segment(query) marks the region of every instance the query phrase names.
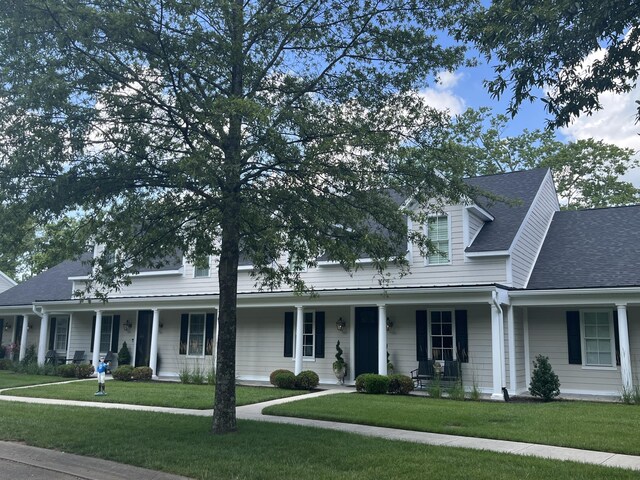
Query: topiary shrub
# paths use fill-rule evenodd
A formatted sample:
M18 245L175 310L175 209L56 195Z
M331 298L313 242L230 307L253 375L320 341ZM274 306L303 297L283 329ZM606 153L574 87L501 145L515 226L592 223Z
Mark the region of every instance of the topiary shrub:
M131 376L133 380L138 381L148 381L152 379L153 371L150 367L145 366L141 366L133 369Z
M85 363L81 364L79 364L74 366L74 370L76 378L81 379L89 378L94 372L94 368L92 365Z
M299 373L296 377L295 383L295 387L299 389L310 390L318 386L319 381L319 377L314 371L308 370Z
M118 365L129 365L131 361L131 355L126 342L123 342L122 346L119 351L117 355L118 357Z
M58 375L62 377L68 378L72 378L76 376L76 366L72 364L65 364L58 366L57 371Z
M132 373L134 369L131 365L122 365L115 369L112 373L112 375L115 380L126 381L132 381Z
M296 383L296 377L294 373L290 371L284 370L274 376L274 385L279 388L288 389L295 389Z
M549 361L548 357L538 354L533 362L533 370L529 389L530 395L540 397L545 401L549 401L560 394L560 384L558 376L554 373Z
M370 373L368 374L361 374L356 379L356 390L361 393L376 394L382 394L387 393L389 386L389 378L386 376Z
M395 394L406 395L410 393L414 389L414 385L412 379L408 376L400 374L392 374L388 376L389 382L388 393Z
M11 370L14 368L14 364L11 360L7 358L2 358L4 359L0 359L0 370Z
M275 386L277 386L275 382L275 378L278 374L285 373L289 373L293 374L294 373L289 370L285 369L276 369L278 370L274 370L270 375L270 383Z

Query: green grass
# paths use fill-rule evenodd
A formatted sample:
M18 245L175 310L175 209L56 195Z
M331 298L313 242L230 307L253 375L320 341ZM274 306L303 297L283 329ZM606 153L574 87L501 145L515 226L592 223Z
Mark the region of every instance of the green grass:
M541 479L546 478L574 480L599 478L616 479L637 479L638 472L588 465L472 450L424 445L359 436L354 434L263 422L240 421L238 433L215 437L209 433L211 418L141 412L36 405L3 402L0 418L0 439L112 460L200 479L228 478L239 479L314 479L388 479L465 478L483 480Z
M98 385L94 379L64 384L39 386L26 389L4 391L5 395L85 401L92 401L110 403L121 403L178 408L201 409L208 409L213 408L214 387L209 385L190 385L173 382L132 382L106 381L106 396L94 396ZM262 402L284 397L299 395L308 392L287 390L268 387L236 386L236 392L237 406Z
M458 401L411 396L368 395L362 394L337 394L265 408L262 413L382 426L420 431L537 443L636 455L640 455L640 445L637 434L640 423L640 406L612 403L579 402L565 401L542 403L515 403Z
M0 389L32 385L36 385L46 383L64 381L69 379L55 376L21 374L11 371L2 370L0 373Z

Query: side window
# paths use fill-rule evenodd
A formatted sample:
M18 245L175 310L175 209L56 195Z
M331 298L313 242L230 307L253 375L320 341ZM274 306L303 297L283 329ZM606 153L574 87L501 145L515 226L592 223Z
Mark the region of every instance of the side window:
M453 322L453 312L449 310L444 311L430 311L430 332L431 352L433 360L454 360L454 346L455 344Z
M450 255L451 257L450 246L449 218L446 214L442 216L431 217L428 219L427 230L427 236L433 246L437 250L427 255L427 265L438 265L450 263Z
M188 345L188 350L186 354L196 356L204 356L205 322L205 314L197 314L190 314L189 318Z
M69 319L62 317L58 317L56 322L56 326L54 346L54 350L67 350L68 328Z
M194 269L194 278L205 278L210 276L210 261L209 257L205 257L207 258L199 259L195 262Z
M614 366L614 340L612 320L609 311L584 311L582 314L583 326L584 365L589 366Z

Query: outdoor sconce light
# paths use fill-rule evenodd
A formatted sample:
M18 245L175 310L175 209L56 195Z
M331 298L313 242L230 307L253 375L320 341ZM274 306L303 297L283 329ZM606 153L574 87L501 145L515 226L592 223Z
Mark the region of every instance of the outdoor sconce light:
M386 319L386 329L388 332L392 328L394 324L393 321L392 322L388 316Z
M6 324L4 328L5 332L6 331L12 330L10 329L12 328L10 324Z
M132 326L132 324L130 320L128 318L125 323L123 325L124 330L127 332L128 332L131 330Z
M340 318L336 321L336 327L338 331L343 332L345 328L346 324L342 317L338 317Z
M33 326L32 324L28 324L28 330L30 330L34 327Z

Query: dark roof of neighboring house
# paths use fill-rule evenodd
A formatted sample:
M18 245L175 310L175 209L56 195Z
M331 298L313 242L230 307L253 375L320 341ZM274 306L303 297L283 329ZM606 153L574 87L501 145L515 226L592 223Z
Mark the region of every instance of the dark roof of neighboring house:
M556 212L529 281L526 289L545 289L640 286L640 205L632 206L585 210Z
M543 181L549 170L545 168L470 178L466 180L469 185L478 189L500 197L505 200L493 200L480 195L475 202L494 216L494 220L486 223L470 246L466 248L466 252L477 252L500 251L509 249Z
M68 280L69 277L87 275L90 268L86 261L91 255L86 255L77 260L67 260L43 272L36 276L5 291L0 294L0 306L15 306L30 305L35 301L67 300L72 298L72 281Z

